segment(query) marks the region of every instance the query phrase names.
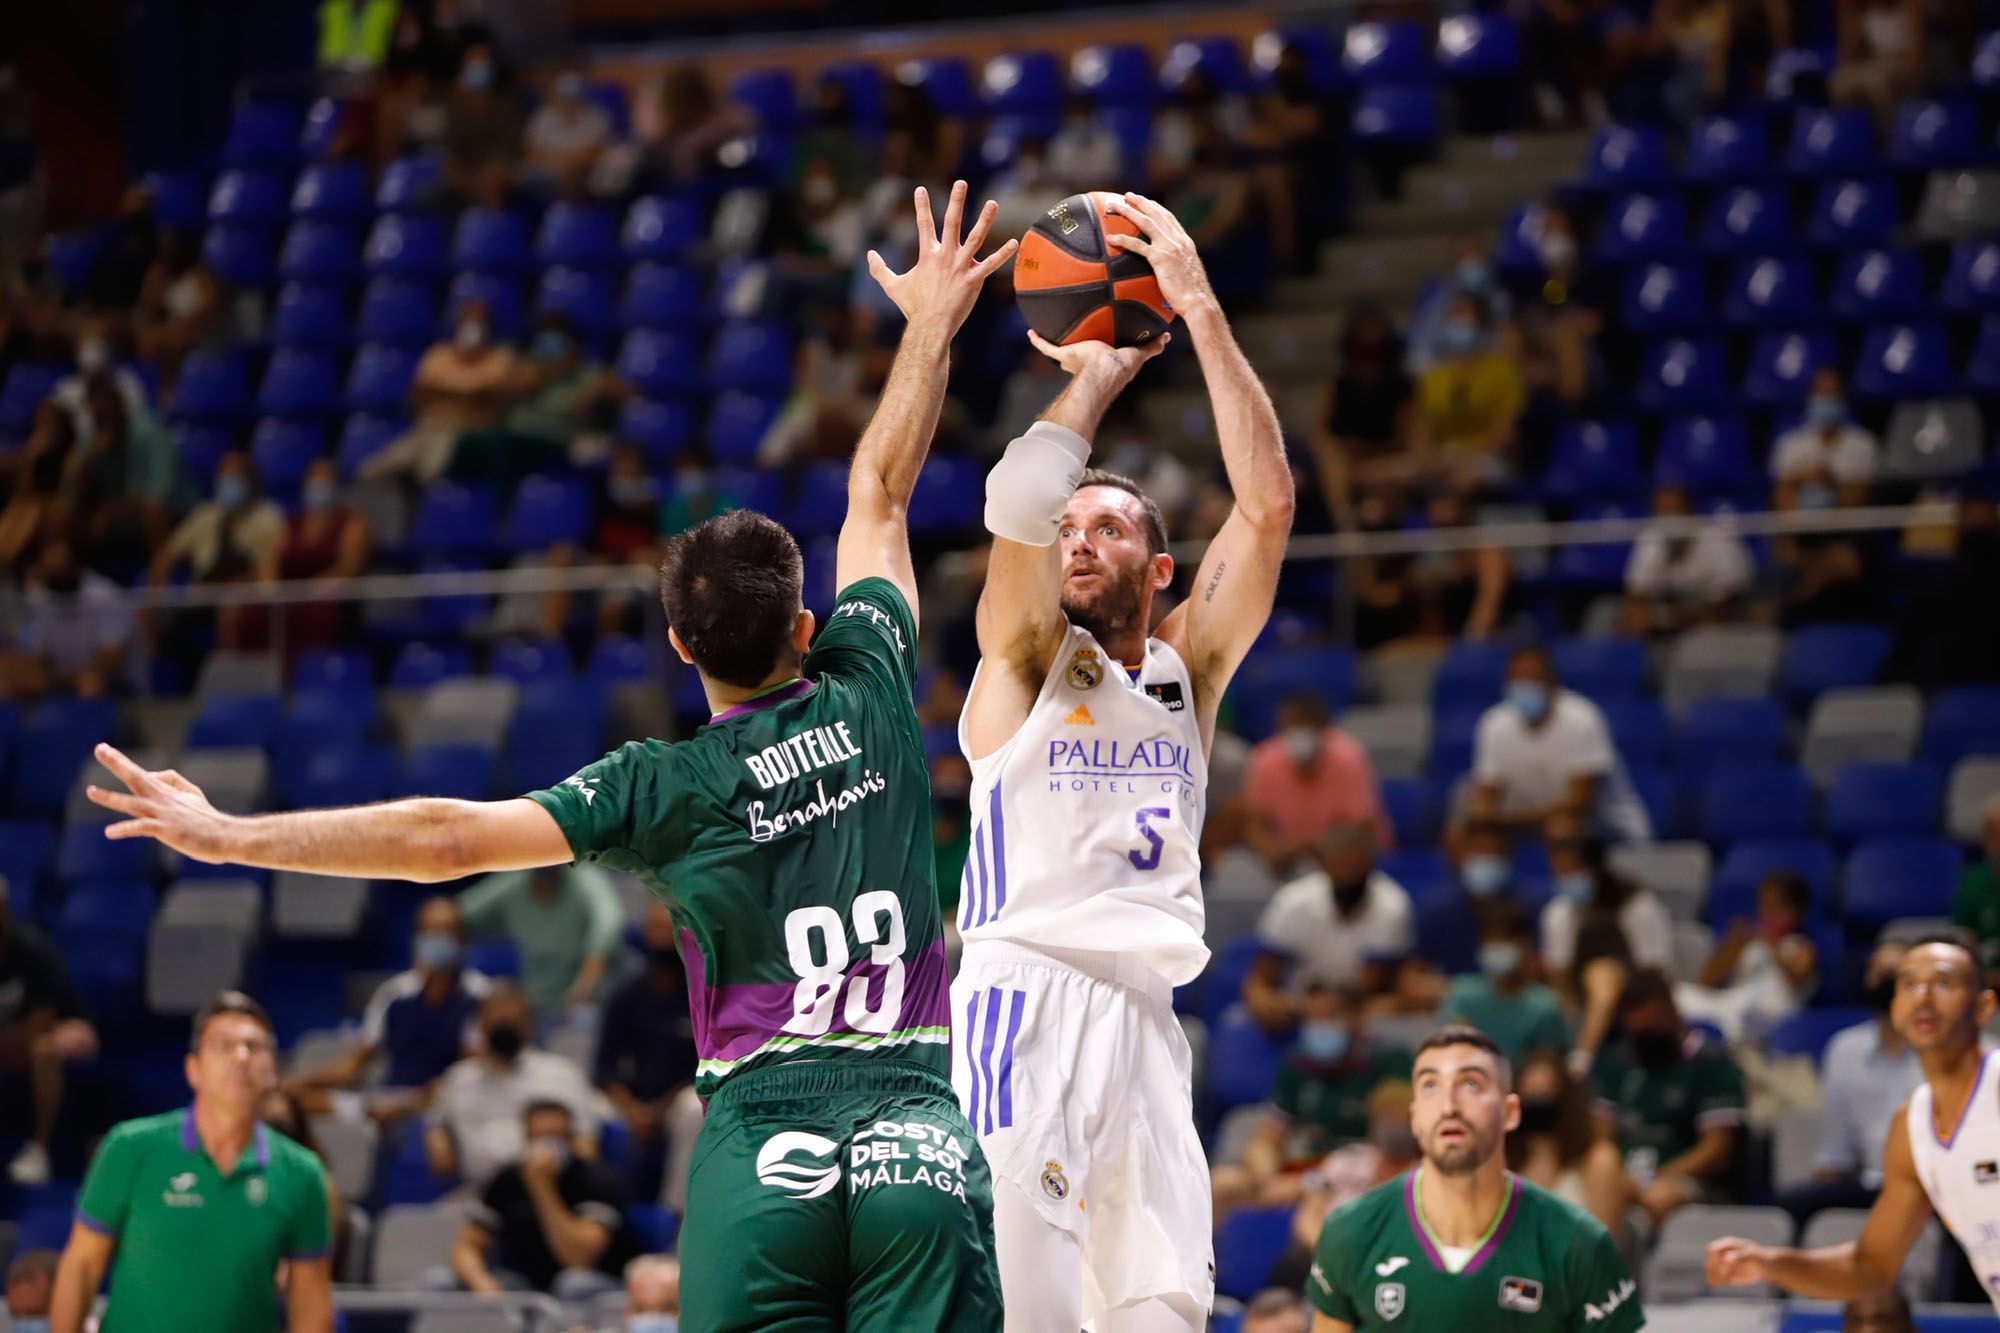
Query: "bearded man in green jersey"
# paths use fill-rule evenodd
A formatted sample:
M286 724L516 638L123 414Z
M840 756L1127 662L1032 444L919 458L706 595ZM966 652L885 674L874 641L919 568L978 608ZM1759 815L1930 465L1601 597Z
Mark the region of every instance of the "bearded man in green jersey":
M1384 1330L1454 1333L1518 1330L1522 1333L1633 1333L1646 1323L1633 1283L1607 1230L1582 1209L1515 1176L1505 1168L1504 1135L1519 1125L1520 1103L1511 1088L1511 1069L1497 1042L1475 1028L1448 1025L1419 1046L1414 1063L1411 1121L1423 1155L1418 1166L1339 1208L1328 1218L1317 1247L1306 1290L1316 1310L1314 1333Z
M640 875L673 912L687 973L707 1118L694 1155L682 1241L684 1331L744 1330L991 1330L1002 1326L987 1166L948 1082L948 979L929 834L930 800L921 730L912 700L918 605L905 514L943 403L950 341L1014 242L978 259L997 207L989 201L961 243L965 184L956 184L938 235L925 190L917 189L918 260L899 276L871 252L870 270L909 320L881 400L856 450L837 550L837 601L823 629L803 606L800 548L779 524L747 510L725 512L675 539L661 568L671 645L699 671L713 718L684 742L633 741L548 790L498 802L414 799L362 807L238 818L216 811L184 777L145 771L107 745L97 753L130 793L91 788L92 799L126 816L107 836L152 836L195 859L353 876L431 881L589 859Z

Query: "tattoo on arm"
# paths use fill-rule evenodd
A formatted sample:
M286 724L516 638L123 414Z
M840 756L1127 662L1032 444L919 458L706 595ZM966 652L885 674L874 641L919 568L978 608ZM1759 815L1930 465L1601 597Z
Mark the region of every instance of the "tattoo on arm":
M1226 571L1226 562L1219 561L1207 585L1204 595L1204 602L1212 602L1221 581Z

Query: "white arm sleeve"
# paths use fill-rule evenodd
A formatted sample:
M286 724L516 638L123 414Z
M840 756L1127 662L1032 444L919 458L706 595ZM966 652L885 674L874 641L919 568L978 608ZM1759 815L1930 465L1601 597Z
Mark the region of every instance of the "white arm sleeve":
M1037 421L1023 435L1014 439L986 477L985 525L992 534L1030 546L1047 547L1056 541L1061 516L1087 465L1091 443L1070 429L1047 421Z

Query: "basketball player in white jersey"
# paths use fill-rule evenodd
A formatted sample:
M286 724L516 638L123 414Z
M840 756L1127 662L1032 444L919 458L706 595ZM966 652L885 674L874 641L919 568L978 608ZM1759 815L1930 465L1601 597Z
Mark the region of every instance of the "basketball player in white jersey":
M1935 1210L1964 1250L1996 1307L2000 1311L2000 1057L1981 1046L1981 1030L1994 1015L1997 996L1983 984L1980 960L1966 941L1952 933L1927 936L1911 949L1898 969L1891 1018L1896 1030L1917 1054L1926 1080L1891 1119L1885 1147L1883 1185L1857 1241L1809 1251L1759 1245L1734 1237L1711 1242L1706 1255L1709 1281L1718 1286L1771 1282L1808 1297L1847 1301L1875 1294L1895 1283L1910 1248Z
M954 985L954 1080L994 1172L996 1238L1009 1333L1182 1333L1203 1328L1214 1296L1208 1171L1192 1117L1190 1051L1171 1008L1171 988L1196 978L1207 960L1197 852L1205 805L1207 755L1223 690L1268 618L1292 518L1293 486L1273 405L1232 336L1188 234L1160 204L1128 193L1119 208L1143 233L1110 242L1147 258L1200 359L1234 503L1184 601L1152 631L1154 600L1174 579L1161 513L1129 480L1086 470L1091 438L1105 410L1165 339L1143 348L1035 343L1073 376L1064 393L991 470L984 512L995 541L976 621L981 658L959 729L972 774L973 849L962 890L963 964Z

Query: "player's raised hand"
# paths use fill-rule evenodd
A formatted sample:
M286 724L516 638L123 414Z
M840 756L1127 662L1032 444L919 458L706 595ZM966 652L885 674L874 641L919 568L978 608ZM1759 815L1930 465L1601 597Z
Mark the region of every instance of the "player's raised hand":
M1141 230L1142 236L1115 234L1106 236L1107 245L1139 255L1150 263L1163 296L1176 311L1184 313L1216 298L1193 240L1173 213L1165 206L1143 195L1127 192L1109 210L1130 219Z
M942 236L934 226L927 189L920 186L913 192L917 242L915 262L906 273L896 274L875 250L867 254L870 273L909 321L936 317L947 321L954 332L969 314L986 279L1012 257L1019 243L1009 239L983 261L978 258L997 212L997 203L987 200L969 230L961 239L967 184L962 179L954 184L944 216Z
M1074 376L1094 366L1104 366L1128 382L1143 364L1164 350L1171 339L1169 332L1138 346L1116 347L1104 341L1090 340L1058 345L1050 342L1031 329L1027 335L1032 345L1066 372Z
M233 817L214 808L199 788L174 770L148 771L110 744L99 743L94 756L129 790L122 792L91 785L85 791L92 802L130 817L105 828L106 838L151 837L193 859L211 863L229 860L226 836Z
M1768 1274L1764 1254L1764 1247L1739 1237L1724 1237L1710 1242L1706 1248L1706 1273L1709 1284L1715 1287L1753 1285L1767 1280Z

